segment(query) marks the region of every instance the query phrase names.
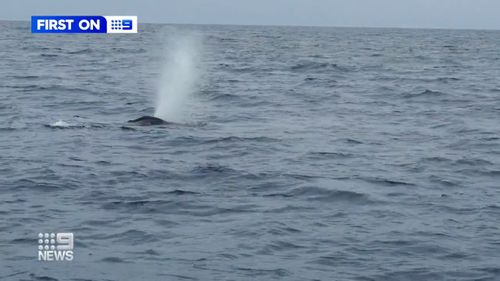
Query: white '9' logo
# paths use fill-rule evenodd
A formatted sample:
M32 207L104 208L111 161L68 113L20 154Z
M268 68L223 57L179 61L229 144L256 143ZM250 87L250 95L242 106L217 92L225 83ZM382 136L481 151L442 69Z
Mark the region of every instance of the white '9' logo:
M72 250L74 245L73 233L57 233L57 250Z

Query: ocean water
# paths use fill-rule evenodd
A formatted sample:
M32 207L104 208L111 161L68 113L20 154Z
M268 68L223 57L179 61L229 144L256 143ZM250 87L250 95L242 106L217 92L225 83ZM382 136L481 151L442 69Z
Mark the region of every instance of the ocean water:
M28 22L1 22L0 31L0 280L500 280L500 31L485 31L226 26L141 25L138 35L31 35ZM38 261L38 232L73 232L75 241L73 261L55 262ZM174 123L163 126L134 126L126 121L154 113Z

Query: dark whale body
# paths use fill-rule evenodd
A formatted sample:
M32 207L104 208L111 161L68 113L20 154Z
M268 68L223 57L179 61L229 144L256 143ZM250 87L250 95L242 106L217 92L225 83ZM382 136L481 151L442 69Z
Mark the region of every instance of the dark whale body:
M143 116L141 117L133 120L129 120L128 123L133 123L136 125L145 126L160 125L164 125L169 123L159 118L151 116Z

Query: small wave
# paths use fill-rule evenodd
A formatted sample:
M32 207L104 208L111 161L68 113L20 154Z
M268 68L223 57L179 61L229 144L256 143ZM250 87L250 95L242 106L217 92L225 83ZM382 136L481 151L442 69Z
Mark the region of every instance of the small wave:
M37 50L50 51L62 51L62 48L58 47L43 47L39 45L38 46L34 46Z
M339 266L337 265L344 261L344 257L340 256L341 255L337 255L335 256L323 256L316 258L312 261L310 263L316 264L324 266ZM367 280L371 280L373 279L369 279Z
M88 48L85 49L73 51L66 52L69 54L75 55L76 54L85 54L92 53L92 49Z
M395 186L399 185L408 186L415 186L416 184L409 182L384 178L376 177L363 177L361 179L367 182L378 184L386 186Z
M420 92L414 93L407 93L403 95L403 98L410 98L408 99L415 98L433 98L445 96L448 94L438 91L436 91L427 89L425 90Z
M208 176L212 175L212 176L225 174L227 175L237 173L237 171L228 167L215 164L208 164L206 165L200 165L196 167L192 170L192 173L199 176Z
M263 212L268 213L291 213L299 211L299 212L302 211L312 210L313 208L297 206L293 206L289 205L288 206L275 208L273 209L266 210Z
M489 142L493 141L497 141L500 140L500 137L483 137L485 138L480 138L481 141Z
M225 93L227 94L222 94L214 95L214 96L210 98L210 100L215 101L225 101L240 100L241 98L241 97L237 95L231 94Z
M69 87L61 85L51 85L43 86L35 84L28 84L24 85L4 85L0 86L1 87L13 89L20 89L28 91L44 91L49 92L76 93L96 95L101 95L101 92L96 92L91 90L87 88L78 87L78 88L73 87ZM83 103L80 101L78 102L72 102L75 103Z
M439 184L443 186L451 187L458 186L460 185L460 181L446 179L442 177L434 175L430 175L432 176L429 176L429 181Z
M283 241L277 241L270 244L265 246L265 247L261 252L264 254L271 254L275 252L291 250L295 250L304 248L305 247L294 243Z
M42 77L35 75L13 75L8 77L11 78L22 80L34 80Z
M456 164L463 165L474 166L478 166L493 165L493 163L489 161L483 159L473 158L464 158L456 161Z
M114 201L103 204L101 208L109 210L122 210L126 212L130 212L146 214L158 213L179 214L198 216L204 216L202 217L226 214L233 214L255 212L257 206L253 205L240 205L228 207L221 207L210 205L206 205L200 204L194 201L182 200L174 199L176 200L142 200L125 201ZM140 235L134 235L134 237L128 237L131 235L119 234L124 238L131 239L135 237L137 241L140 237ZM151 240L156 237L151 235L150 235Z
M152 249L149 249L141 253L149 255L158 256L160 255L160 253Z
M48 276L38 276L32 273L28 275L31 277L31 280L40 281L59 281L59 279L50 277Z
M495 177L500 177L500 170L492 170L484 171L482 170L477 172L479 173L486 176L494 177L497 178Z
M147 52L147 49L143 48L128 48L118 47L114 47L110 49L115 53L122 53L120 54L129 53L136 54L143 53ZM90 51L92 51L91 49Z
M50 182L46 182L38 180L25 179L21 179L15 182L15 186L19 188L24 188L40 190L47 191L56 191L62 189L68 188L72 188L74 186L67 183L66 183L58 178L53 179L59 183L55 184Z
M0 132L5 131L14 131L18 129L19 128L9 127L0 127Z
M115 233L110 235L98 237L95 238L98 239L113 239L118 241L127 242L133 244L138 244L146 242L155 242L160 240L156 236L151 234L144 231L137 230L131 229L133 230L127 230L119 233Z
M176 189L176 190L171 191L167 192L167 194L178 195L199 195L200 193L192 191Z
M335 70L343 72L346 72L350 70L348 67L337 65L339 64L324 62L320 62L306 61L304 62L300 62L290 67L291 71L301 71L322 70Z
M447 158L438 156L433 156L435 157L426 157L421 159L421 161L426 162L438 162L442 163L446 162L448 163L452 161L452 160Z
M267 70L271 70L269 69L262 69L255 66L248 65L237 67L233 65L227 64L218 64L219 68L222 70L229 72L246 73L260 73Z
M122 126L120 127L122 130L131 131L136 131L136 129L128 126Z
M106 203L103 206L104 209L112 209L123 208L127 210L132 210L137 211L137 209L141 209L142 211L147 213L149 212L153 212L158 209L162 209L166 208L173 203L172 201L162 200L135 200L131 201L114 201Z
M228 38L215 35L208 35L207 38L211 40L214 39L212 40L221 41L231 41L235 42L239 40L232 38Z
M38 85L33 84L29 84L27 85L4 85L0 86L1 87L13 89L38 89L41 87Z
M68 127L71 125L66 122L61 120L58 121L50 125L52 127Z
M370 201L366 194L359 193L351 191L341 190L332 190L324 188L318 187L301 187L293 189L288 192L284 193L277 193L266 195L264 196L269 197L302 197L308 200L327 201L342 201L346 202L367 203Z
M353 155L349 153L335 152L325 152L321 151L319 152L309 152L308 155L310 158L317 159L336 159L351 158Z
M500 211L500 205L489 205L483 208L483 209L495 211Z
M309 180L313 179L320 178L320 176L310 175L300 174L291 173L287 174L282 174L282 176L283 176L295 179L302 180Z
M72 129L81 128L85 128L85 125L79 124L71 124L66 122L62 120L60 120L56 122L51 124L43 125L46 127L56 129Z
M244 137L230 136L228 137L224 137L207 140L203 142L207 144L213 143L217 143L238 142L245 142L249 141L254 142L277 142L280 140L276 139L262 136L258 137Z
M290 234L302 233L303 231L297 228L292 227L288 226L285 224L280 224L280 226L276 228L269 229L268 232L269 234L276 235L281 235L279 236Z
M460 79L459 78L451 77L439 77L435 79L438 82L448 83L451 82L460 81Z
M42 54L39 56L46 57L47 57L51 58L59 56L58 54Z
M255 277L266 276L274 276L270 278L272 279L281 278L291 275L291 273L285 269L280 268L276 269L258 269L250 268L236 267L235 269L243 272L247 275L252 277L252 279L255 279Z
M105 262L114 263L126 263L126 261L120 258L116 257L105 257L107 258L103 258L101 261Z
M363 144L363 142L361 141L349 138L343 140L346 141L344 142L351 144Z
M10 241L11 244L27 244L29 245L32 240L33 239L25 238L17 238Z

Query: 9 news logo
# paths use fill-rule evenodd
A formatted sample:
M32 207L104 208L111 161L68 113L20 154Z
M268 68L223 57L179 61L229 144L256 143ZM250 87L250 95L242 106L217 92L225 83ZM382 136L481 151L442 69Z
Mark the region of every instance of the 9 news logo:
M133 23L132 20L125 19L123 20L111 20L111 29L114 30L132 30Z
M72 261L74 257L74 238L73 233L38 233L38 261Z
M137 33L138 27L138 23L137 16L31 16L31 29L32 33Z

